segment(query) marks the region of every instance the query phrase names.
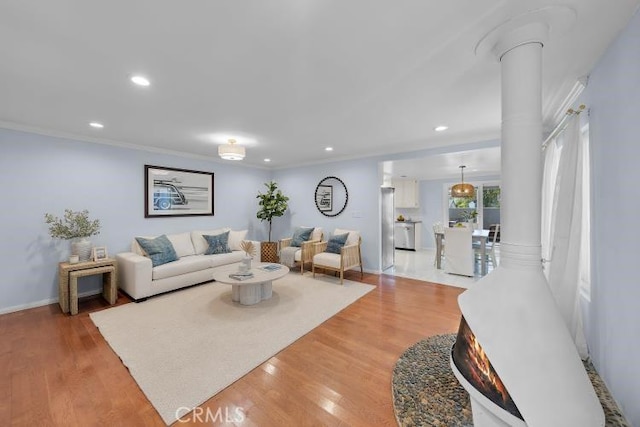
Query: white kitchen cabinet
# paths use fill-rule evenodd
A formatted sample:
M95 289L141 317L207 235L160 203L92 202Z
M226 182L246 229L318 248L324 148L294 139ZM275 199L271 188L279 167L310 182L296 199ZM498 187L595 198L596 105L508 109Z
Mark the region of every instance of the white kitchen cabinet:
M419 190L418 181L414 180L394 180L393 185L395 189L395 208L419 208Z

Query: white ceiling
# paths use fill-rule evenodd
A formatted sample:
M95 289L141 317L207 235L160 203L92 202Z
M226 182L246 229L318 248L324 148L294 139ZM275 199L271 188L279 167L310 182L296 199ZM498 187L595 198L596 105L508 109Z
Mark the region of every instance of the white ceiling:
M511 17L555 3L542 0L397 0L303 0L188 1L2 0L0 7L0 126L101 142L145 147L217 158L217 143L232 135L247 147L247 165L276 167L423 149L498 138L500 128L500 91L498 62L474 54L474 47L487 32ZM544 50L543 113L547 130L553 127L555 114L577 79L587 75L608 44L629 21L640 0L564 0L577 13L574 25L564 34L555 33ZM147 88L134 87L128 80L134 72L147 75L153 84ZM90 121L100 121L106 126L99 130L87 126ZM436 134L434 126L447 124L450 130ZM327 145L335 147L332 153L323 150ZM460 162L451 162L455 171Z
M500 147L492 147L472 150L459 151L428 156L423 158L388 161L383 161L382 168L384 177L388 179L409 178L424 180L449 179L460 181L461 176L460 165L465 165L464 173L465 181L471 181L475 177L486 177L500 175L501 168L500 163Z

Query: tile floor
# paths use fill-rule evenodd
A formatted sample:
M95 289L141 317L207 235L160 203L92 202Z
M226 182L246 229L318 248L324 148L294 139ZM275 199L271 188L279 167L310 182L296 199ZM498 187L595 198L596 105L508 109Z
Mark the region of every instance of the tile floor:
M434 264L435 254L435 249L422 249L417 251L395 250L395 265L382 273L386 274L400 276L442 284L464 288L468 288L481 278L479 271L480 264L476 262L476 275L473 277L460 276L447 273L443 270L437 270ZM499 245L496 248L496 257L499 264ZM492 272L493 266L491 262L488 263L488 272Z

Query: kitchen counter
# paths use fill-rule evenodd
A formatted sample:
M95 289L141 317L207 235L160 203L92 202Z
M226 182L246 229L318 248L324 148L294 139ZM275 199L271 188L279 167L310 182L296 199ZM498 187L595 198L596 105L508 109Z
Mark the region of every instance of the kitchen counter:
M413 224L417 223L421 223L422 221L420 220L416 221L410 220L400 221L396 220L395 222L400 224L405 223L413 223Z

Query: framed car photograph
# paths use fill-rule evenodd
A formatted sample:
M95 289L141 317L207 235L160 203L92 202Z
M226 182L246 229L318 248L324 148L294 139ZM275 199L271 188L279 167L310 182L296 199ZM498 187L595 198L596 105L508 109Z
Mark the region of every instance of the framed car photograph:
M180 169L159 166L145 165L145 218L176 216L197 216L214 215L214 173L208 172Z

